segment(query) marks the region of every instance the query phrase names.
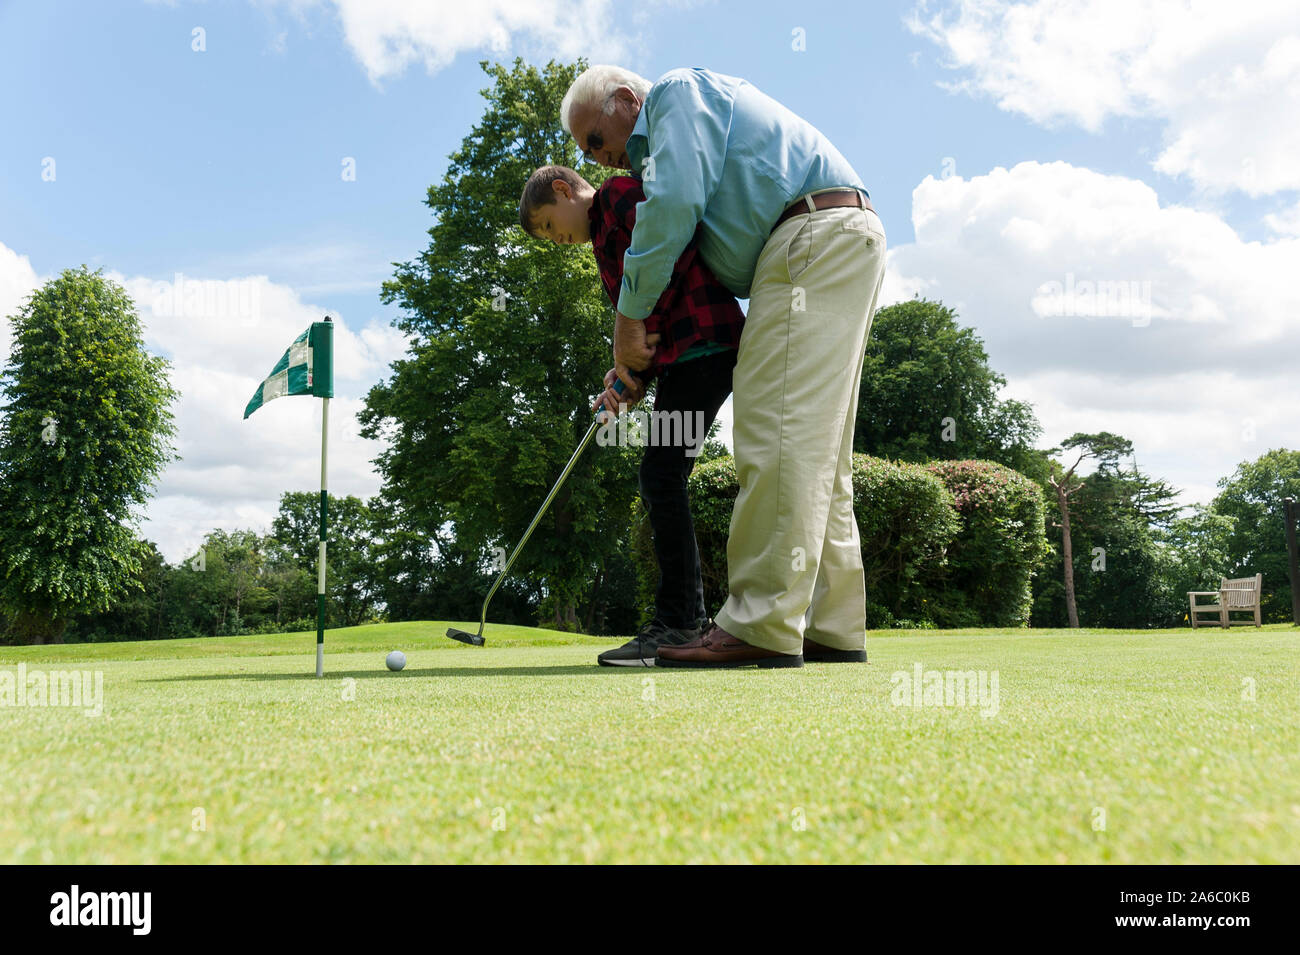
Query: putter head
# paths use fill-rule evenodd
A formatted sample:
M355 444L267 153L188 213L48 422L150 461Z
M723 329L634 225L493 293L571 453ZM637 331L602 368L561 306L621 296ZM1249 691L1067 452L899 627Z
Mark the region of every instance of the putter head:
M479 646L485 645L485 640L481 633L477 634L472 634L465 631L453 628L447 630L446 636L450 638L470 645Z

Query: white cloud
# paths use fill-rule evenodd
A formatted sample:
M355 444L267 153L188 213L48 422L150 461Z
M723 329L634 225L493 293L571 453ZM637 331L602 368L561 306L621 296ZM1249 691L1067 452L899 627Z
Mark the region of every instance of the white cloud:
M1287 236L1300 236L1300 202L1277 213L1271 213L1264 216L1265 225L1277 234Z
M1230 475L1239 462L1253 460L1274 446L1300 447L1300 430L1294 426L1292 407L1275 397L1291 390L1293 377L1285 373L1257 377L1237 370L1176 372L1135 379L1115 375L1103 369L1055 370L1016 376L1008 385L1007 395L1032 403L1045 429L1041 447L1050 447L1076 432L1112 431L1133 441L1137 461L1146 472L1171 481L1181 492L1180 503L1208 502L1215 494L1217 479Z
M1097 133L1109 117L1155 117L1166 122L1164 148L1153 164L1160 173L1189 176L1198 186L1214 191L1233 187L1253 196L1300 188L1300 122L1300 7L1292 0L1252 0L1243 4L1218 0L1031 0L1025 4L1000 0L954 0L933 11L922 2L908 26L941 46L948 64L963 76L953 87L994 97L1000 107L1044 124L1071 122Z
M377 320L358 330L335 310L305 302L295 288L270 281L266 276L204 277L174 273L163 280L109 273L110 277L124 285L136 303L144 323L147 343L179 364L245 374L252 385L254 371L260 381L289 343L313 321L320 321L327 313L336 321L335 338L336 359L335 376L340 383L368 384L382 376L388 363L405 349L405 339L398 331ZM250 367L250 356L261 356L266 368Z
M618 29L612 0L474 0L469 2L402 0L328 0L338 16L347 43L373 83L402 72L409 66L418 62L431 74L447 66L462 52L486 51L500 56L521 49L535 51L542 57L617 59L624 51L625 41ZM299 10L316 4L299 0L291 4Z
M1248 243L1214 214L1160 203L1153 189L1140 182L1059 163L1026 163L971 178L926 179L912 193L916 242L895 247L890 254L886 302L906 297L912 288L958 309L962 323L974 326L985 342L994 367L1009 378L1008 394L1033 402L1051 443L1078 431L1113 431L1134 439L1142 465L1182 487L1206 489L1241 462L1275 446L1300 447L1300 427L1289 401L1300 342L1300 293L1290 276L1300 258L1300 238ZM1062 314L1043 305L1045 285L1080 288L1086 283L1133 283L1150 289L1150 318L1080 297Z
M177 430L175 444L181 459L168 467L145 511L140 533L157 544L167 559L175 562L196 551L205 533L215 528L269 530L282 492L318 490L322 402L297 398L274 400L245 421L242 413L251 395L293 339L327 310L304 300L296 290L259 276L222 277L170 275L163 279L105 273L125 287L134 300L143 325L146 348L172 361L170 380L181 396L173 407ZM331 493L367 497L379 491L381 480L371 464L382 445L361 437L356 416L370 387L387 376L389 364L406 352L406 336L377 318L362 326L335 312L335 399L331 402L329 478ZM27 258L0 244L0 314L10 315L40 281ZM0 359L8 356L8 322L0 341Z
M196 550L207 530L242 527L268 530L282 491L319 489L321 401L294 398L275 400L244 421L243 407L292 340L328 310L303 300L295 289L255 276L216 279L173 275L164 280L112 275L129 290L141 314L147 346L173 361L171 381L182 396L175 407L178 451L182 457L163 476L141 531L172 561ZM405 352L406 337L377 319L360 328L335 311L335 399L331 402L329 480L332 493L368 496L377 492L381 482L371 463L382 447L360 436L356 415L370 386L386 376L389 363ZM224 299L215 290L228 289Z
M40 282L27 256L19 254L0 242L0 366L4 365L9 358L12 340L12 333L8 318L16 313L24 301Z
M243 421L243 408L256 385L251 376L214 370L178 363L171 378L183 397L176 407L177 449L183 458L167 468L140 531L155 543L172 562L196 551L206 533L213 529L250 528L266 532L277 512L279 495L287 491L317 491L320 477L321 401L298 398L277 399ZM329 483L331 494L368 497L378 491L381 482L371 463L381 446L360 436L356 415L363 403L359 397L337 397L330 402Z

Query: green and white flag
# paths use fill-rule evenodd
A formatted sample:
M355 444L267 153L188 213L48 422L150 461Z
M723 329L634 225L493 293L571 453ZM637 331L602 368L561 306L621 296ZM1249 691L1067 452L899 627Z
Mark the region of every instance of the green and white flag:
M293 342L258 389L245 409L244 419L270 400L287 395L306 395L322 398L321 415L321 470L317 587L316 676L322 678L324 671L323 649L326 614L326 561L328 534L328 494L327 473L330 400L333 396L332 322L328 315L323 322L316 322Z
M295 339L247 404L244 414L245 419L269 401L282 396L303 395L326 398L333 397L332 350L333 323L329 322L315 322Z

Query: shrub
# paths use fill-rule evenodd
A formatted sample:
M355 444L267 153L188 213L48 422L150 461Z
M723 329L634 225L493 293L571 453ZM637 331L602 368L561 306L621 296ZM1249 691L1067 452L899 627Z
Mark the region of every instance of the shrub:
M856 453L853 462L854 508L861 540L868 601L888 611L893 618L929 619L928 595L923 581L942 572L946 551L961 527L952 496L939 478L920 465L887 461ZM880 620L880 626L898 626L893 620Z
M875 602L868 596L866 603L866 629L871 630L879 630L896 628L897 621L889 610Z
M728 455L698 462L689 479L690 502L700 554L706 613L712 615L720 609L728 593L726 546L731 514L738 491L733 458ZM653 608L659 578L647 509L638 496L632 508L632 550L637 572L637 589L638 607ZM647 622L651 611L647 609L643 623Z
M962 527L948 553L948 565L942 577L931 584L935 611L931 617L939 627L992 626L1027 626L1032 602L1031 585L1034 573L1049 551L1044 534L1045 503L1040 486L1014 470L989 461L944 461L927 466L951 491Z
M861 455L854 455L855 516L860 530L869 599L869 627L893 627L895 615L926 618L924 595L911 586L926 569L933 571L943 562L943 551L960 527L951 496L940 480L921 466L888 462ZM706 607L711 614L719 609L727 596L727 540L738 487L733 458L725 457L698 464L689 480L691 504L700 554ZM633 548L638 569L638 594L644 605L652 604L658 577L645 510L638 504L633 516Z
M867 592L867 625L869 629L996 626L1024 626L1028 624L1033 574L1048 549L1044 536L1044 500L1038 484L1013 470L988 461L937 462L927 466L894 462L855 453L853 463L854 509L861 541ZM690 477L691 504L700 553L707 610L717 612L727 596L726 543L738 488L733 460L729 456L699 464ZM645 508L638 503L633 512L633 553L638 572L638 596L643 605L652 605L658 577Z

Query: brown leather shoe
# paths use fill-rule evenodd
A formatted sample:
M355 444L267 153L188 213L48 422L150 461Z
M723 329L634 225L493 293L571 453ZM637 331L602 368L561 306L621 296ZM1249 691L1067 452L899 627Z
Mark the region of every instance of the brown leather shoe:
M803 656L806 662L867 662L867 654L865 650L844 650L827 647L805 637L803 643Z
M693 641L674 647L664 646L659 648L656 658L656 666L692 668L735 668L749 666L769 668L802 667L804 662L802 654L782 654L750 645L715 625L709 632Z

